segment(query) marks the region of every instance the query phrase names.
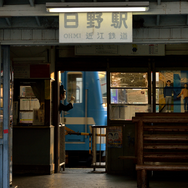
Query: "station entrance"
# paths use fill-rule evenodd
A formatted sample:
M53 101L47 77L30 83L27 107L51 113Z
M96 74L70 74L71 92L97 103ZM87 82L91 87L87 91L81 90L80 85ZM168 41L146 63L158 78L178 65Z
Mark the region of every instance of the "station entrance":
M67 57L58 55L59 48L39 47L10 47L11 51L10 55L12 62L14 73L14 81L13 110L13 131L13 173L35 173L37 168L39 173L48 174L56 172L55 165L60 169L61 159L60 132L59 123L65 124L70 129L77 133L91 133L90 126L94 124L102 126L102 122L97 123L91 115L95 112L94 107L90 110L88 106L93 100L90 101L88 97L90 94L94 100L100 94L95 93L100 90L101 94L101 98L97 100L101 106L106 108L105 114L97 108L98 115L107 117L104 124L110 127L107 133L108 137L103 151L106 150L101 156L105 156L106 167L107 173L116 172L123 173L130 172L135 172L134 164L135 158L135 128L131 118L138 112L148 112L167 113L167 106L165 98L165 89L167 81L170 80L172 89L171 101L168 108L171 113L175 112L184 113L186 110L183 97L180 93L187 81L187 64L185 56L180 56L143 57L93 56L85 56ZM59 99L59 85L64 85L67 92L67 98L65 103L69 102L71 94L77 96L74 105L76 111L64 112L60 115L58 111ZM89 158L89 135L80 136L73 133L66 136L65 144L72 146L77 147L78 142L87 143L88 152L86 152ZM69 157L67 162L74 161L86 162L85 158L77 159ZM110 141L114 139L115 133L118 133L117 145L113 145ZM74 124L73 120L80 125L80 132ZM90 92L89 87L94 83L94 91ZM106 92L104 89L105 82L101 79L105 78L106 82ZM81 118L76 115L77 112L81 114ZM23 55L24 50L29 52ZM95 75L96 81L91 75ZM10 92L12 86L10 81ZM37 90L42 91L37 94ZM87 108L87 112L82 110ZM79 90L82 86L82 92ZM11 129L11 123L8 128ZM115 125L118 128L114 130ZM30 51L32 51L32 58L31 56ZM5 133L2 133L4 138ZM87 98L87 105L85 103Z
M61 133L63 124L68 125L70 130L74 130L77 134L79 126L75 127L72 121L74 117L64 112L60 115L59 111L60 99L60 85L64 84L67 90L67 97L69 101L71 93L76 96L75 109L81 108L85 110L73 112L81 114L81 119L74 119L85 133L91 134L90 125L98 121L91 121L86 100L89 93L88 88L91 84L85 88L81 94L79 90L81 77L87 71L91 72L96 71L106 72L106 106L107 123L105 152L107 173L115 173L134 174L137 160L135 137L137 130L132 120L136 113L140 112L169 113L187 113L187 57L188 53L187 18L187 2L151 2L111 2L105 3L101 2L75 3L63 2L59 3L54 0L50 3L45 1L36 2L32 0L25 2L1 1L0 37L2 48L0 67L1 75L0 83L1 87L0 98L1 123L0 130L0 187L8 187L11 182L11 165L15 174L25 174L30 173L47 174L58 173L62 163L66 163L66 152L61 159L61 134L65 135L65 132ZM80 139L72 133L72 135L63 136L63 147L70 142L91 142L87 134ZM56 8L63 6L68 11L75 4L77 12L65 13L60 12ZM70 91L65 78L69 78L75 91ZM61 84L60 70L71 74L63 78ZM98 12L87 12L91 8L100 8ZM127 12L126 8L137 8ZM98 116L104 114L98 109ZM85 96L82 101L80 95ZM92 93L94 99L97 96ZM77 85L72 82L76 80ZM100 104L102 108L103 99ZM13 142L13 149L10 148ZM108 11L103 13L104 9Z

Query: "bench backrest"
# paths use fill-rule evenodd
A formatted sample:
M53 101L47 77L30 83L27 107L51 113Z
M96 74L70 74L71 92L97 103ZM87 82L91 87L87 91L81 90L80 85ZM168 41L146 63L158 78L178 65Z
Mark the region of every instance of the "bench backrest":
M145 161L146 162L188 162L188 114L184 113L138 113L133 119L137 126L136 131L137 136L136 137L136 146L137 164L143 165Z

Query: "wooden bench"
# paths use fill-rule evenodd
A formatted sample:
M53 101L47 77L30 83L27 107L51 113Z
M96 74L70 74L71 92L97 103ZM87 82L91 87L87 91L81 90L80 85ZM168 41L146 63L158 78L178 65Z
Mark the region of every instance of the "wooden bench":
M149 187L149 182L147 176L147 171L188 171L188 114L186 113L139 113L133 118L133 122L135 122L137 127L136 130L136 151L137 163L136 167L137 173L137 184L138 188L145 188Z

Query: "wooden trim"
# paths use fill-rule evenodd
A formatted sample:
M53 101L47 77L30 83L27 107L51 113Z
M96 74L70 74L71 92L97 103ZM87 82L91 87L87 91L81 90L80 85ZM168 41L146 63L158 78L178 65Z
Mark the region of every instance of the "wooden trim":
M157 171L188 171L188 165L164 165L166 166L162 165L136 165L136 170L142 170Z

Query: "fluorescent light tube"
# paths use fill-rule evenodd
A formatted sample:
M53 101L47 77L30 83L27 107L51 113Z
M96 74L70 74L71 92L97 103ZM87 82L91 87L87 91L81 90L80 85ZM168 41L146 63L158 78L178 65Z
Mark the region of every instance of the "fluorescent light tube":
M149 9L149 7L76 7L66 8L62 7L64 8L58 7L60 8L47 8L47 11L50 12L68 13L73 12L80 12L78 13L83 12L133 12L148 11Z

